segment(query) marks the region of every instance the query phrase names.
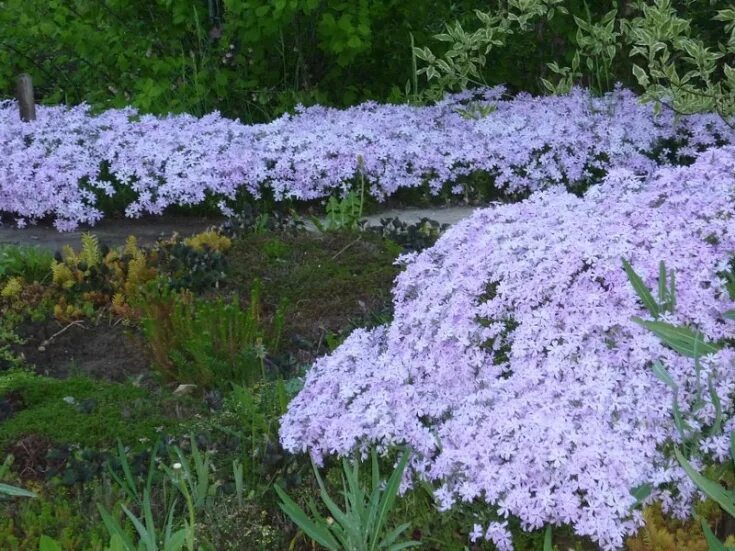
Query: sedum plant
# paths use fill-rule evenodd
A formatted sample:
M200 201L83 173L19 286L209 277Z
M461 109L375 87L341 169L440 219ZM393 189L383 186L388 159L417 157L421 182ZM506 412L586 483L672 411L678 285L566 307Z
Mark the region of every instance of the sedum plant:
M307 513L276 484L274 488L281 500L280 507L309 538L330 551L397 551L419 546L420 542L404 540L402 536L409 527L409 523L402 524L391 530L387 529L389 515L398 493L402 478L410 457L410 452L404 452L387 481L381 479L377 453L373 448L371 452L371 486L366 491L360 479L359 462L342 461L342 479L344 504L341 508L329 494L315 464L314 471L320 491L319 495L330 516L323 518L312 501L309 507L311 515Z

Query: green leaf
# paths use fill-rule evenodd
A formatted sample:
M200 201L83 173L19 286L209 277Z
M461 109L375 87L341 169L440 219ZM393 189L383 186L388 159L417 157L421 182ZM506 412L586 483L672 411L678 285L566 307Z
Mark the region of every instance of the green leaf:
M722 431L722 408L719 396L714 385L713 377L710 375L708 378L708 389L711 401L715 410L715 420L710 432L710 436L719 435Z
M678 386L664 366L660 360L656 360L653 364L652 369L657 378L666 384L670 388L675 391L678 390Z
M387 548L390 551L399 551L410 548L414 547L418 547L422 546L421 542L415 541L407 541L401 543L395 544Z
M111 536L109 544L106 551L129 551L126 547L124 542L120 536L116 534Z
M184 548L186 542L187 532L190 528L187 523L187 526L181 529L174 533L166 540L165 545L165 551L178 551Z
M552 534L552 529L551 525L547 525L545 532L544 539L543 551L553 551Z
M683 355L692 358L696 358L717 352L723 347L716 343L708 342L704 341L704 336L701 332L693 330L684 326L677 326L661 321L648 321L634 316L633 321L648 329L658 337L666 345Z
M284 490L277 485L273 486L281 501L280 507L287 516L310 538L330 551L340 551L339 544L327 527L318 525L312 521L304 511L288 496Z
M700 519L701 524L704 535L710 551L727 551L730 549L720 542L711 530L708 524L705 519Z
M652 485L647 483L638 486L632 489L630 493L636 499L636 503L631 506L631 508L634 508L641 504L651 495L652 489Z
M632 71L640 86L647 87L650 83L649 77L643 69L639 65L633 64Z
M653 296L643 281L634 270L630 263L626 259L622 259L624 269L632 286L644 305L649 311L653 317L657 318L660 313L660 308Z
M397 495L404 472L410 457L410 451L405 451L399 461L397 466L393 471L386 485L379 505L374 528L376 534L381 533L390 511ZM375 541L369 550L372 551L376 550Z
M674 448L677 459L687 474L697 487L709 497L719 504L722 509L735 518L735 494L725 488L716 482L709 480L694 469L678 448Z
M46 535L42 535L39 541L39 551L62 551L61 545L55 540Z
M117 537L122 540L127 551L135 551L137 547L133 545L132 541L117 521L106 510L106 509L97 503L97 507L104 524L111 537Z
M398 537L410 527L410 523L405 523L400 525L386 535L381 541L379 545L379 549L389 548L398 538Z
M34 498L38 496L35 493L21 488L1 483L0 482L0 495L5 495L13 497L23 497Z
M155 551L156 546L155 539L153 539L153 535L149 533L146 528L142 523L125 505L120 505L123 511L135 528L139 536L141 543L143 543L148 551Z

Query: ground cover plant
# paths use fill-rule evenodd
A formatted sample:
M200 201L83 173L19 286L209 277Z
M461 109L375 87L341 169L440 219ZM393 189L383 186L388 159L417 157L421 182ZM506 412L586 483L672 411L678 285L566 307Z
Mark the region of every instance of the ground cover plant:
M90 234L54 255L22 246L0 248L0 454L0 547L14 549L402 549L497 551L727 550L735 543L735 338L735 210L733 122L735 11L715 1L695 6L682 18L673 0L590 6L575 0L504 0L487 12L459 12L430 49L410 35L412 66L402 105L366 102L344 109L302 105L270 123L252 125L206 111L213 90L223 86L208 58L235 27L235 2L208 2L214 36L199 35L191 67L170 63L182 76L165 90L148 80L140 97L107 111L85 106L40 108L37 122L18 122L11 101L0 106L0 208L4 223L53 223L62 231L110 217L218 209L232 216L225 225L190 237L175 236L141 248L133 237L122 247L108 248ZM273 15L271 31L299 22L296 32L281 41L283 74L309 63L289 64L283 49L320 18L319 43L342 61L356 60L380 3L350 13L349 6L279 3L262 7L251 32ZM410 197L491 203L449 229L425 219L413 226L392 219L368 229L362 215L378 203ZM514 52L516 66L546 65L526 78L539 84L522 91L488 87L487 75L518 47L561 37L566 36L543 61L534 47ZM168 55L176 36L163 31L139 70ZM201 31L196 4L176 21L188 33ZM248 33L227 46L221 63L235 65ZM152 115L167 98L190 114ZM622 72L638 93L613 84ZM328 17L332 10L344 12L334 26ZM529 95L543 86L552 96ZM51 3L61 21L66 8Z
M124 246L111 248L85 233L78 248L68 247L54 255L14 246L0 283L4 333L0 337L9 362L0 373L0 447L14 459L1 478L34 490L38 498L26 503L7 501L0 503L5 519L0 527L0 548L38 549L44 537L64 548L114 549L113 535L135 546L152 538L164 546L166 526L186 541L194 539L208 549L265 549L308 546L288 525L287 517L279 511L273 484L283 484L302 505L310 487L307 463L284 452L277 440L278 421L299 385L298 375L319 350L336 344L357 322L383 315L395 269L393 263L402 248L381 235L351 231L314 233L289 223L284 231L227 227L230 237L215 229L187 238L176 236L142 248L131 237ZM190 511L185 492L196 492L175 482L178 465L186 471L187 460L200 481L206 474L208 499ZM323 309L324 319L318 332L301 332L320 302L328 300L337 313ZM135 498L130 488L158 479L166 471L173 478L153 483L147 503L141 489ZM296 286L286 275L303 273ZM133 518L144 524L145 532L138 532ZM297 323L285 323L289 313L296 317ZM242 531L243 518L248 519L249 529Z
M733 305L720 273L726 270L735 246L732 230L732 149L707 151L689 168L662 168L650 179L641 179L629 170L618 170L581 198L563 191L542 192L527 201L478 211L472 218L451 228L435 246L409 258L394 290L394 320L384 327L356 331L331 355L319 360L308 373L304 389L291 404L280 433L286 449L309 452L318 459L370 446L410 445L416 454L411 466L416 476L440 483L435 495L442 509L480 499L498 508L502 516L475 530L474 537L487 537L503 550L512 548L505 515L518 516L526 529L570 523L578 534L590 536L606 549L621 548L626 537L636 532L642 521L632 490L652 483L652 496L662 500L668 512L685 515L695 492L693 486L660 447L678 435L659 397L669 391L646 366L651 357L663 357L679 388L680 408L690 409L697 377L688 360L663 347L630 317L646 315L629 284L620 258L628 258L648 282L658 275L661 260L676 274L677 310L669 319L694 325L712 338L728 337L732 322L723 316ZM730 412L732 349L722 349L702 360L702 371L712 376L724 412ZM714 436L701 444L717 461L726 458L728 439ZM697 423L705 426L714 422L714 405L698 410ZM721 421L730 428L730 416Z
M167 207L193 205L209 200L229 212L226 201L239 195L307 201L345 192L358 178L367 182L365 193L381 199L402 189L423 188L435 194L447 187L457 195L474 195L477 191L463 187L463 179L479 172L490 178L492 193L519 195L558 185L581 191L616 165L647 173L664 160L685 161L702 148L731 140L731 129L716 115L695 115L680 119L667 111L656 116L652 107L641 105L633 94L620 89L600 98L580 89L558 97L532 97L525 94L507 98L502 87L453 95L431 106L365 104L344 110L312 107L263 125L245 125L213 113L200 118L184 115L160 117L137 115L133 109L110 110L94 116L87 107L40 107L36 122L20 123L14 103L6 102L0 106L0 169L0 204L7 217L22 224L49 217L59 229L73 229L80 223L93 224L103 216L103 202L113 199L126 215L161 214ZM38 182L34 189L22 184L29 181Z

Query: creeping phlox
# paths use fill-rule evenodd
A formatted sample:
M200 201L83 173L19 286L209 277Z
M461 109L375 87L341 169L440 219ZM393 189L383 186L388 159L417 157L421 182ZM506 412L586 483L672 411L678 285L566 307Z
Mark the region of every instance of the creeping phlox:
M507 100L501 87L450 96L433 106L385 105L369 102L344 110L319 107L305 108L267 124L248 125L213 114L199 118L188 115L151 116L138 114L134 109L109 110L95 116L88 107L39 106L37 122L21 123L14 102L0 102L0 212L22 224L50 216L60 230L71 230L81 223L95 224L103 215L97 201L100 195L125 197L126 215L158 214L171 205L197 204L209 195L222 199L222 206L240 190L257 197L267 189L278 199L316 200L344 190L358 171L370 182L370 193L380 199L402 188L425 186L434 193L449 183L458 192L457 180L477 170L490 174L497 189L513 195L560 185L578 189L618 165L646 175L662 160L674 161L716 143L731 142L731 130L714 116L700 115L677 119L669 111L655 116L651 107L641 105L633 94L621 89L600 98L578 88L566 96L533 97L523 93Z
M711 403L692 414L698 383L693 361L665 348L655 336L630 319L635 316L651 319L627 278L620 259L628 259L651 289L656 285L660 260L676 273L677 308L664 318L674 324L694 324L713 340L733 334L735 323L722 315L733 306L719 273L726 269L735 249L735 147L708 149L689 167L663 167L644 179L629 169L612 169L602 183L579 197L560 188L540 191L522 202L483 209L450 229L432 248L405 258L406 269L398 276L394 290L395 320L373 330L357 330L330 355L319 359L307 374L304 387L282 420L281 441L291 452L308 451L318 460L329 454L344 455L371 446L409 445L413 449L412 474L437 484L436 498L441 508L478 500L486 502L498 518L485 527L477 524L469 538L487 537L503 549L510 548L505 520L509 515L519 518L524 529L537 529L546 524L571 525L577 534L589 536L607 550L618 549L643 523L630 490L649 483L654 489L648 500L658 500L673 514L686 516L697 491L662 444L680 439L672 419L672 392L651 370L652 359L660 359L679 386L678 401L684 415L693 414L692 425L712 425L716 410ZM723 404L725 435L735 427L732 398L735 387L735 352L726 348L701 360L699 387L710 377ZM712 436L701 441L702 452L714 460L725 459L729 450L726 436Z

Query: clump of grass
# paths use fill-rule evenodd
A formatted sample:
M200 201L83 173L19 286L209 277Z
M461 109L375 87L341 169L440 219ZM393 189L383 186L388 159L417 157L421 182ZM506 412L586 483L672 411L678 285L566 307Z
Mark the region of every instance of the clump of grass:
M13 277L19 277L28 282L42 282L50 280L51 276L51 265L53 261L53 255L46 249L36 246L0 245L0 280Z

